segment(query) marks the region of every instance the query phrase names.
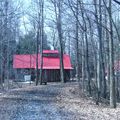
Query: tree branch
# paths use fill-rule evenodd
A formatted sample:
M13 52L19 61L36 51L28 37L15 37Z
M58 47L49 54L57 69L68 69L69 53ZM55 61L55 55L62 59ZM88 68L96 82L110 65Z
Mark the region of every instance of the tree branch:
M116 0L112 0L115 2L120 5L120 2Z

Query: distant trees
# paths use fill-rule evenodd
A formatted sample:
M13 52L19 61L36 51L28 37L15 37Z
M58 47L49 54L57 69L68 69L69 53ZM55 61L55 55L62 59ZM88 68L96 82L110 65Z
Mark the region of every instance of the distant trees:
M20 35L19 40L17 43L16 50L16 54L30 54L35 53L36 48L35 39L35 33L34 33L30 31L29 33L24 35L25 36L21 36Z
M82 86L82 88L87 90L91 96L97 97L96 98L96 103L99 104L99 102L103 99L101 98L108 99L112 94L112 98L109 99L114 99L115 101L115 92L114 90L115 86L114 81L115 83L114 76L114 54L113 56L114 50L114 46L113 42L114 34L114 30L116 29L114 21L112 17L113 13L108 11L110 8L112 12L112 7L109 6L110 2L109 0L108 1L100 0L94 0L87 2L86 2L82 0L64 0L62 6L63 6L61 11L64 16L62 18L62 22L65 24L62 24L62 31L63 35L62 39L66 44L65 48L66 46L67 48L69 46L71 51L68 52L72 55L72 60L74 64L76 69L75 70L77 79ZM53 4L55 8L55 9L50 8L49 10L57 12L51 21L55 24L58 22L59 18L56 17L56 15L59 15L59 11L57 11L59 6L56 0L50 0ZM68 38L63 34L67 31ZM107 75L109 80L104 79ZM65 7L65 12L63 11L64 9ZM67 43L69 43L69 45L67 46ZM70 27L65 27L65 26L69 26ZM55 17L57 18L55 21ZM111 107L115 107L115 105ZM53 29L55 29L54 26ZM70 43L69 41L70 38ZM109 42L111 41L112 43ZM66 48L65 51L66 53ZM111 68L111 73L110 71Z
M63 8L63 0L59 1L55 0L51 0L52 5L53 3L54 8L55 20L56 24L56 28L58 35L59 44L60 56L60 68L61 82L65 83L63 82L65 82L64 74L64 70L63 55L64 51L63 50L63 42L64 44L63 37L63 29L62 24L63 26L62 20L63 14L62 16Z
M19 41L15 44L17 45L16 48L16 54L35 54L36 52L36 42L35 33L33 31L29 31L28 33L19 37ZM47 41L47 35L44 33L43 48L45 50L50 49L49 45Z
M44 0L34 0L36 1L32 1L33 5L33 8L35 12L34 11L31 15L30 13L30 18L32 15L32 18L31 18L34 24L33 23L36 34L36 57L37 55L36 60L36 85L38 85L38 83L42 84L42 74L43 58L42 56L43 52L43 48L44 50L45 45L47 45L47 39L45 39L44 24ZM39 73L38 69L39 71L38 64L38 53L40 53L40 62L41 60L40 65L40 75L39 77ZM46 43L46 44L42 44L45 43ZM42 46L44 45L44 47ZM45 47L47 48L49 47Z
M0 36L0 66L1 64L0 69L0 77L1 85L2 85L4 81L5 83L9 84L9 80L11 77L13 73L12 64L12 60L14 52L15 54L16 45L16 41L18 36L18 32L19 22L18 24L20 13L19 8L16 7L17 3L15 5L13 1L4 0L6 1L0 1L0 16L1 14L0 21L0 31L1 29ZM8 88L8 85L7 86Z
M98 90L98 94L97 103L99 100L99 98L102 94L102 90L104 87L102 89L102 81L104 81L105 77L104 65L103 56L103 45L102 47L103 42L103 38L102 31L103 31L102 26L102 9L101 4L102 6L102 0L97 1L95 0L94 0L95 14L95 18L97 27L98 35L98 50L97 54L98 52L97 57L97 78ZM107 91L104 91L104 95L105 93ZM99 6L96 5L99 4Z
M110 34L109 47L109 58L110 72L110 106L113 108L117 107L116 106L116 93L115 82L115 78L114 74L115 76L114 69L114 49L113 48L114 46L113 41L114 43L113 36L114 36L113 32L113 28L112 15L112 1L110 0L109 1L108 6L109 4L108 8L109 7L108 11L109 17Z
M120 93L119 89L120 85L115 86L116 78L115 74L116 70L115 68L115 64L119 59L118 52L119 54L119 46L120 38L119 29L119 25L117 25L116 21L120 21L117 15L120 11L116 9L116 5L120 5L120 2L117 0L113 0L114 4L112 4L112 0L93 0L89 1L77 0L51 0L47 1L41 0L32 0L30 7L25 14L27 14L31 27L27 34L19 35L20 22L19 18L23 15L20 9L16 10L17 2L5 0L6 1L0 1L0 31L0 74L1 84L6 78L7 82L12 73L11 71L12 67L12 56L14 53L21 54L29 54L36 53L37 56L36 75L37 76L36 83L37 86L39 82L42 83L42 69L40 71L40 76L38 76L38 53L41 52L41 61L42 59L42 51L45 49L50 49L48 44L48 40L49 40L54 49L59 49L60 53L60 65L61 81L65 83L64 72L63 53L69 53L74 67L74 77L76 77L80 86L82 86L83 90L88 92L90 96L96 97L96 103L98 104L103 100L110 99L110 106L116 108L116 101L119 97L118 96L116 100L116 89L118 94ZM41 68L42 68L42 60L41 62Z
M72 50L77 51L75 56L76 62L76 68L80 67L77 62L79 62L79 64L82 64L82 83L84 89L86 85L86 87L90 95L96 96L97 100L96 101L97 105L101 100L101 98L105 98L105 99L110 97L110 106L112 107L116 107L116 101L115 103L116 96L115 89L115 85L114 64L114 42L112 41L115 41L114 36L114 30L117 30L114 21L115 20L111 17L113 16L112 9L112 2L108 0L109 1L99 0L95 0L87 2L80 0L72 1L74 0L66 0L68 1L64 1L64 3L71 12L68 13L70 13L72 17L71 23L72 25L72 20L76 20L76 22L74 22L74 26L76 26L76 31L74 27L71 27L72 30L77 32L73 32L73 35L76 35L75 39L73 39L74 43L77 43L75 48L71 48ZM80 75L77 75L80 71L81 70L76 69L77 80L78 79L80 79ZM83 61L79 60L79 56L83 56L81 57ZM108 82L105 78L107 74L108 78ZM118 35L118 40L119 38L119 33ZM94 78L94 80L91 79Z
M60 53L61 81L64 82L65 80L64 76L64 72L63 53L67 53L70 54L71 58L74 68L74 77L76 77L79 82L79 85L83 87L83 92L86 91L90 94L88 95L95 97L97 105L103 100L110 99L110 107L116 107L116 89L115 82L116 78L115 74L116 70L114 69L116 61L120 59L116 57L119 51L118 45L120 39L119 30L119 26L116 26L114 16L119 13L119 9L113 9L116 7L111 0L93 0L89 1L77 0L51 0L47 1L39 0L33 0L30 10L29 9L27 13L29 17L31 23L32 29L35 32L30 32L22 37L21 36L17 46L17 53L32 53L36 52L36 55L39 51L42 55L42 49L49 49L47 42L47 37L54 49L59 49ZM119 5L119 0L113 0L114 3ZM117 92L119 95L119 86L117 86ZM117 17L117 22L119 19ZM40 75L42 75L42 70ZM31 46L32 43L32 48ZM38 79L37 82L38 84Z

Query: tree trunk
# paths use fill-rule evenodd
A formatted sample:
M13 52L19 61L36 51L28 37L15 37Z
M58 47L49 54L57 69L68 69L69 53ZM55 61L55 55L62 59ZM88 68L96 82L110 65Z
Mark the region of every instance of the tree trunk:
M103 59L102 44L102 15L101 6L102 2L103 1L99 0L99 10L97 10L97 6L95 5L97 5L97 1L95 0L94 1L95 13L95 17L97 25L98 34L99 38L98 45L97 60L97 82L98 86L97 84L98 88L98 92L97 103L98 105L101 96L102 86L102 81L105 77L104 76L104 72Z
M35 82L37 87L38 84L39 78L38 63L38 56L39 46L38 42L39 44L39 26L37 32L36 45L36 82Z
M64 67L63 58L64 60L63 55L63 41L62 28L62 23L61 18L62 10L61 12L62 6L62 1L59 1L58 4L58 21L57 26L59 39L60 47L60 68L61 82L65 83L63 82L65 82L64 77Z
M5 57L6 61L6 65L5 69L6 73L6 79L5 84L7 85L7 89L9 89L9 44L8 31L8 0L6 0L5 3L5 29L4 27L5 31L5 37L4 35L5 39L5 41L8 43L5 43L5 44L7 48L5 48L6 50Z
M90 74L89 61L89 54L88 49L89 45L88 47L88 42L87 29L87 24L85 18L84 11L83 10L84 8L82 2L80 2L80 5L83 22L84 28L83 32L84 30L85 40L85 60L86 66L86 70L87 76L86 74L88 81L88 85L87 83L88 86L88 90L90 96L91 94L91 78Z
M40 46L40 58L41 56L40 61L41 59L40 66L41 66L40 71L40 84L42 84L43 80L42 82L42 77L43 69L42 71L43 67L43 47L44 33L44 0L42 0L41 5L41 18L42 16L41 21L41 35L40 39L41 37Z
M81 57L82 61L82 89L84 93L85 85L85 56L84 43L84 33L83 35L84 31L82 34L82 59Z
M77 3L76 9L76 38L75 36L76 40L76 74L78 82L80 82L80 78L79 69L79 39L78 34L79 30L78 21L79 10L78 12L79 9L78 4L78 0L77 0L77 1L76 5Z
M113 45L114 47L113 40L113 32L112 19L112 15L111 8L112 10L111 3L112 5L111 0L109 0L109 14L110 28L110 34L109 49L109 56L110 70L110 107L115 108L116 108L116 98L115 85L114 70L114 53L113 50L114 52Z

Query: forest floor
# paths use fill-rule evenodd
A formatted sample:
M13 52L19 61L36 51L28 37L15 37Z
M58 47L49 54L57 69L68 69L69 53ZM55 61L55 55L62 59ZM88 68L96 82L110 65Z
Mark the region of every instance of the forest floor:
M94 104L96 103L90 98L86 97L82 94L81 90L78 90L78 86L77 83L68 83L64 84L60 83L48 83L48 85L34 86L33 85L22 88L10 90L9 92L0 94L0 120L120 120L120 108L119 104L116 109L112 109L107 106L103 105L102 104L98 106Z

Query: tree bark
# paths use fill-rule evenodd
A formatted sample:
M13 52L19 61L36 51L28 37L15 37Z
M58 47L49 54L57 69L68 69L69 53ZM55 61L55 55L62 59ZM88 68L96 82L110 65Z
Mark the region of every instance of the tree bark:
M76 7L76 37L75 35L76 41L76 74L78 82L80 82L80 78L79 67L79 38L78 34L79 30L79 24L78 23L79 19L78 21L79 9L78 0L77 0Z
M41 18L42 16L41 21L41 34L40 47L40 58L41 56L40 61L41 59L40 66L41 66L40 71L40 83L41 85L43 81L42 80L43 66L43 47L44 33L44 0L42 0L41 5ZM45 80L45 82L46 82L46 81Z
M89 45L88 47L88 42L87 29L87 24L85 19L84 10L83 12L84 8L82 4L82 2L78 2L80 3L80 6L82 17L84 29L83 29L85 37L85 60L86 66L86 70L87 76L86 74L88 81L88 85L87 83L88 86L88 90L90 96L91 94L91 78L90 74L89 61L89 54L88 49Z
M38 64L38 56L39 46L38 42L39 44L39 24L38 27L37 31L36 44L36 82L35 80L36 86L38 85L39 77Z
M97 5L97 1L96 0L94 0L95 13L95 17L97 26L98 34L99 39L98 44L97 60L97 83L98 89L97 93L98 91L97 103L98 105L101 96L102 90L102 84L103 78L105 81L104 68L103 53L102 44L103 43L102 38L102 13L101 9L102 1L100 0L98 1L99 3L99 7L97 10L97 6L95 5ZM106 92L105 86L104 88L103 86L104 90L102 91Z
M109 14L110 28L110 34L109 49L109 56L110 70L110 107L115 108L116 108L116 98L115 85L114 70L114 53L113 50L114 52L113 45L114 47L113 40L113 32L112 17L112 11L111 13L112 8L111 4L113 4L111 2L113 1L109 0Z
M60 68L61 82L65 83L63 82L65 82L64 77L64 67L63 58L64 60L63 55L63 41L62 28L62 23L61 19L63 19L61 17L62 13L61 8L62 10L62 1L59 1L58 4L58 17L57 26L59 39L60 49Z

